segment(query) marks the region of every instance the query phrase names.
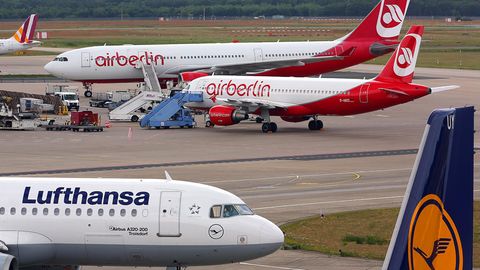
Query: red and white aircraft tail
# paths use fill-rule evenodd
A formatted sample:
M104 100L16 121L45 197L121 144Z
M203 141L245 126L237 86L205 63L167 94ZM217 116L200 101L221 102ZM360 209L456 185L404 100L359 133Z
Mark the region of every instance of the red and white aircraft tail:
M396 82L411 83L413 79L416 63L420 48L422 37L424 30L424 26L412 26L397 48L381 72L376 78L376 80L381 81Z
M31 43L33 40L36 27L38 19L38 15L36 14L31 14L24 22L17 31L10 39L14 39L18 42L23 44L24 43Z
M396 41L399 35L404 21L406 12L408 8L410 0L382 0L364 19L360 25L350 33L344 37L344 41L354 41L377 40L389 40ZM375 28L375 32L371 30Z

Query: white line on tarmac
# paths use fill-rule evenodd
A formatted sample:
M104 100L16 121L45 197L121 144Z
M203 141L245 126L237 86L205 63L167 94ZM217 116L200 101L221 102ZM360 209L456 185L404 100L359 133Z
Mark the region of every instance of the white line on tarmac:
M257 264L247 263L241 262L240 265L253 266L272 269L290 270L303 270L305 269L295 268L282 267L276 266L265 265Z
M396 199L405 197L403 196L390 196L388 197L383 197L363 198L358 199L342 200L331 201L315 202L311 203L291 204L285 205L271 206L255 208L252 209L255 210L266 210L271 209L286 208L303 206L307 206L324 204L328 204L345 203L350 202L371 201L379 200L392 199ZM479 190L474 190L474 192L480 192L480 188Z

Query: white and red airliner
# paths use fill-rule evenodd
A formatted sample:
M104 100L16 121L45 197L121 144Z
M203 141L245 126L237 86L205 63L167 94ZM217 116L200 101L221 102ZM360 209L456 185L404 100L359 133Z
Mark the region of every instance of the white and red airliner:
M263 132L276 132L278 126L270 120L270 115L279 116L285 121L294 122L299 122L314 118L308 124L309 130L319 130L324 127L322 121L316 118L320 115L351 115L369 112L408 102L432 93L457 88L457 86L449 86L433 88L412 83L416 63L424 30L424 26L412 26L382 71L376 78L368 80L348 79L314 78L265 77L247 76L204 76L191 81L184 91L203 92L203 102L187 103L188 107L209 110L210 119L207 124L227 126L232 125L249 118L249 114L260 115L265 121L262 127Z
M136 68L139 60L148 65L153 65L163 87L167 81L176 81L180 73L185 72L199 71L211 74L279 76L296 76L300 77L317 75L341 69L361 63L393 51L398 44L398 38L410 0L382 0L377 5L355 30L343 37L333 41L295 42L230 43L204 44L140 45L106 46L99 46L77 49L60 54L44 67L48 72L60 78L83 82L87 89L85 96L91 96L90 86L92 83L139 82L145 80L141 69Z
M40 46L42 42L33 40L36 26L38 19L38 14L31 14L18 29L13 36L7 39L0 39L0 54L5 54L28 49L39 46Z

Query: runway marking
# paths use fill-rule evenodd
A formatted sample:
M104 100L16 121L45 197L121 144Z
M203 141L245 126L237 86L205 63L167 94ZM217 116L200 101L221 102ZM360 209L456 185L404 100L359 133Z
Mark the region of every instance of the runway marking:
M254 266L258 267L274 269L289 270L304 270L306 269L296 268L283 267L267 265L257 264L241 262L238 264L243 265L250 266Z
M351 202L370 201L377 200L392 199L396 199L405 197L403 196L390 196L388 197L384 197L364 198L357 199L343 200L330 201L316 202L310 203L292 204L284 205L272 206L256 208L253 208L253 210L264 210L271 209L286 208L302 206L318 205L323 204L327 204L344 203Z
M260 210L265 210L283 208L287 208L303 206L319 205L323 204L327 204L346 203L351 202L372 201L378 200L393 199L397 199L405 197L403 196L391 196L387 197L381 197L365 198L346 200L327 201L319 202L308 203L292 204L284 205L272 206L253 208L251 209L255 211ZM480 192L480 189L476 190L473 191L475 192Z
M205 165L254 162L271 161L300 161L323 160L372 157L390 156L409 155L417 154L418 149L401 149L399 150L365 151L363 152L337 153L328 154L306 155L281 156L273 157L248 158L223 160L186 161L182 162L160 163L147 164L125 165L98 167L89 167L65 169L41 170L17 172L8 172L0 173L0 177L5 176L39 175L75 173L107 171L128 170L171 167L189 166L198 165ZM475 150L480 150L476 148Z

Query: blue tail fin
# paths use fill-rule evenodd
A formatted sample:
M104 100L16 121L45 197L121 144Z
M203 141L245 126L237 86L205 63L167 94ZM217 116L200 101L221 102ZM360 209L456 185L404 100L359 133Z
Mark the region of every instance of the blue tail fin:
M382 270L453 269L457 270L472 269L473 221L473 159L474 107L469 107L453 109L444 109L434 111L429 118L398 218Z

